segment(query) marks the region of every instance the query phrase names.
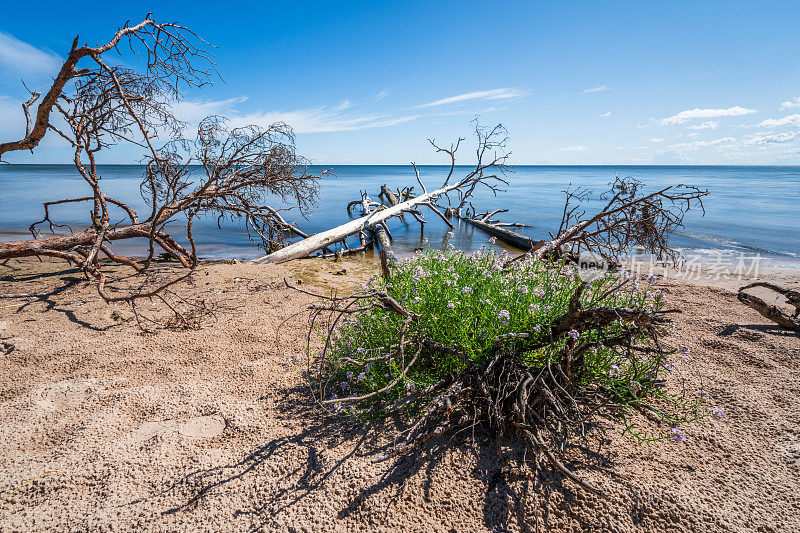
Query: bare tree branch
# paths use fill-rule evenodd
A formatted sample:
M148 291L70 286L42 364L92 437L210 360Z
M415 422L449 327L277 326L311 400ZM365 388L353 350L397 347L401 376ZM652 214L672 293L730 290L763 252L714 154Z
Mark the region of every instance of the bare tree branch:
M22 106L29 120L25 139L0 144L0 155L9 151L35 148L49 129L68 141L73 149L73 164L88 188L87 195L44 202L44 217L30 226L33 240L0 243L0 261L24 257L55 257L80 267L90 280L95 280L100 297L109 302L128 302L137 313L136 300L155 298L175 313L173 322L186 326L195 322L191 317L207 312L200 307L182 311L169 287L188 278L199 260L192 230L194 221L203 218L238 220L250 238L271 252L281 247L289 234L308 236L284 219L279 210L266 204L269 197L304 211L315 203L319 177L307 174L307 161L296 153L294 133L286 124L229 128L224 117L211 116L200 122L195 138L184 138L185 125L173 115L173 105L180 97L180 85L201 86L208 83L215 69L208 53L198 46L205 43L189 30L174 23L162 24L148 18L133 26L124 25L105 45L77 47L77 37L56 79L39 106L33 127L27 109L39 98L36 93ZM125 201L105 194L96 154L117 143L131 143L145 150L144 169L140 190L150 212L142 216ZM53 220L53 207L84 202L91 207L87 228L77 231ZM113 65L103 58L125 40L146 62L143 71ZM143 238L147 243L147 255L143 260L122 256L113 250L114 241ZM151 267L160 252L190 270L167 277L152 275ZM182 246L167 230L168 224L177 222L185 227ZM125 274L116 275L101 257L133 271L139 282ZM53 123L54 111L65 125ZM205 69L192 65L200 59ZM86 66L78 65L86 57Z

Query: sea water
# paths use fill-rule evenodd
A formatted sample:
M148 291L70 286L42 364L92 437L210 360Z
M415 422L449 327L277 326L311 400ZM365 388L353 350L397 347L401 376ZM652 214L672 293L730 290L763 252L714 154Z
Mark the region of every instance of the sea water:
M772 166L517 166L505 178L509 183L497 196L487 188L479 188L471 202L479 212L502 208L509 210L496 218L531 225L513 230L537 239L546 239L557 230L562 214L565 190L569 187L583 187L595 192L586 206L587 214L602 207L600 195L617 176L638 178L649 192L668 185L687 184L710 190L704 201L704 212L695 206L684 218L685 227L674 233L671 243L685 254L709 262L720 254L760 257L761 266L800 267L800 167ZM0 165L0 240L16 240L30 237L27 226L43 218L42 201L89 196L89 188L72 167L67 165ZM377 198L380 186L385 184L392 188L414 185L416 194L421 191L410 166L364 165L310 167L310 173L331 170L321 181L319 200L316 207L304 213L294 209L285 213L285 218L296 222L309 235L348 221L346 205L364 190L373 198ZM201 257L252 259L264 252L249 240L239 221L222 221L220 230L216 219L205 219L195 224L195 235ZM427 223L423 232L411 216L406 216L404 221L393 219L389 224L397 253L404 254L424 245L441 246L448 228L435 214L422 208ZM100 166L103 191L135 207L143 220L149 211L139 189L144 169L136 165ZM52 221L78 229L85 227L91 206L87 203L52 207ZM490 237L474 227L462 223L457 225L453 242L457 247L469 250L480 248ZM430 191L440 185L449 168L440 166L422 166L420 175ZM124 253L137 253L142 244L118 243L117 247ZM271 207L292 207L276 198L270 198ZM177 219L171 228L179 237L182 220ZM460 174L468 172L468 167L455 169ZM120 221L124 220L123 212L114 212Z

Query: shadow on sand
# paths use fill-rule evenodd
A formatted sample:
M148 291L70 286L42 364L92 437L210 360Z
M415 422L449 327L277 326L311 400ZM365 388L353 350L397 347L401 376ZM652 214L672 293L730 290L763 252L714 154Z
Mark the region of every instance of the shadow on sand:
M255 484L257 475L276 475L276 466L270 462L284 454L305 454L304 465L280 473L281 480L273 484L279 488L256 507L234 510L232 518L250 516L253 530L281 523L281 513L302 501L324 486L343 465L357 457L366 461L386 451L392 444L391 429L398 421L388 421L382 424L356 422L350 419L328 419L323 423L305 391L299 387L285 391L284 400L277 410L288 420L306 420L305 429L294 434L273 439L249 453L233 464L190 472L153 497L172 495L180 502L162 512L165 516L191 510L214 491L242 490L227 485L254 476L249 482ZM408 480L422 473L423 501L430 501L433 493L443 488L435 485L434 470L448 453L455 451L474 453L475 465L471 472L460 473L480 480L485 488L483 499L483 522L488 530L507 531L511 517L517 530L548 530L551 516L548 503L553 494L559 493L560 506L576 500L576 488L557 473L544 466L534 473L523 475L518 467L524 459L525 450L522 446L489 438L476 432L475 437L455 439L453 435L445 435L430 440L424 448L410 455L387 461L380 476L352 498L341 498L338 519L345 519L363 512L365 504L374 496L388 501L386 514L403 495ZM575 450L583 454L582 464L609 465L609 459L596 451L582 447ZM326 451L334 449L338 451L329 455ZM453 487L460 482L452 479Z
M33 291L25 296L25 300L19 302L19 307L14 311L19 313L28 309L31 305L41 303L45 305L44 312L55 312L63 314L72 322L82 327L95 331L106 331L118 325L116 324L100 327L77 317L74 310L69 307L73 303L66 303L60 300L59 296L63 296L67 291L74 290L86 282L85 278L75 276L82 274L80 269L71 269L25 275L13 278L11 282L19 282L34 283L38 280L60 276L61 284L47 291ZM21 296L5 295L0 298L7 299L17 299ZM9 277L0 278L0 281L9 281Z
M717 334L717 336L726 337L736 334L742 335L742 333L751 335L768 334L781 337L796 337L800 338L800 332L795 332L781 327L777 325L751 324L730 324L723 331Z

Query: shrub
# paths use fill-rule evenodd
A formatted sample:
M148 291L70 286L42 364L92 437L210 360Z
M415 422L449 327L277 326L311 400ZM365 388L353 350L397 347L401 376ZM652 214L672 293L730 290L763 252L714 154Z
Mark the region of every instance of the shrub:
M599 414L619 415L634 438L649 441L683 438L678 426L702 416L700 397L686 398L666 392L663 375L670 370L669 357L673 352L659 342L669 326L662 295L651 283L608 274L588 282L582 281L573 267L561 262L554 264L528 256L514 260L487 247L471 254L448 247L445 251L427 249L407 259L395 262L389 279L372 279L352 297L332 299L317 312L332 312L330 324L321 332L326 342L309 377L321 401L335 411L357 416L379 416L402 409L412 421L404 443L387 455L407 452L434 435L457 426L483 424L498 434L521 433L534 446L550 454ZM641 415L668 424L661 431L640 428Z

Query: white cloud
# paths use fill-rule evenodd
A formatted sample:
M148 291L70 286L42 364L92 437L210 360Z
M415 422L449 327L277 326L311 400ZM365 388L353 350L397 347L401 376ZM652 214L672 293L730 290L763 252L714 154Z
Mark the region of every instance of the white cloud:
M610 89L611 88L606 85L602 85L597 87L586 89L582 91L581 90L581 94L587 94L600 92L604 92L610 90Z
M670 125L681 124L692 119L699 119L732 116L738 116L750 114L757 110L745 108L738 106L727 108L698 108L682 111L675 115L663 119L659 121L661 125Z
M502 88L483 91L477 91L444 98L421 105L415 106L415 108L425 108L467 101L474 100L502 100L519 98L528 94L528 91L523 90L516 88Z
M787 101L782 103L780 107L782 110L794 108L800 108L800 97L796 97Z
M707 121L700 124L692 125L689 126L690 129L698 130L707 129L717 129L718 127L718 123L714 121Z
M41 50L21 41L6 33L0 32L0 66L19 72L51 72L55 75L62 62L57 55Z
M747 145L765 146L773 144L782 144L790 142L797 138L800 134L800 130L799 131L791 132L776 133L770 132L763 134L752 135L747 137L743 142Z
M736 142L736 139L732 137L726 137L714 140L706 141L697 141L689 143L680 143L668 146L670 149L683 150L693 150L704 147L717 146L730 145Z
M565 147L560 149L560 151L573 151L577 152L584 151L587 149L585 146L579 145L577 146Z
M354 106L349 100L343 99L337 105L284 111L258 111L247 113L240 112L236 109L237 105L248 100L246 95L222 100L204 100L200 101L186 100L176 103L173 108L176 117L191 124L196 124L209 115L226 115L230 127L239 127L255 124L264 127L277 122L283 122L291 126L295 133L314 133L348 131L391 126L413 121L421 116L420 114L394 116L390 114L360 114L348 112Z
M600 118L607 118L611 116L612 114L611 112L607 112L599 115Z
M452 116L463 115L468 115L479 116L483 114L492 112L498 109L494 106L491 107L480 109L471 108L437 113L432 114L431 116L436 117Z
M191 123L197 123L209 115L228 114L232 112L236 104L242 103L248 99L246 96L241 96L222 100L204 100L200 101L188 100L183 100L173 105L172 110L176 117L180 120Z
M660 143L665 141L665 139L663 138L651 138L648 140L652 143Z
M373 97L372 102L377 102L382 100L389 96L390 92L386 89L382 89L378 94Z
M391 117L384 115L373 115L351 116L345 115L335 108L318 107L318 108L289 111L258 112L233 117L230 122L234 127L255 124L265 126L277 122L283 122L289 125L297 133L314 133L352 131L372 128L392 126L412 121L420 117L422 115Z
M789 154L792 148L786 145L800 138L800 130L791 132L766 132L749 135L741 139L731 137L680 143L668 146L668 150L672 150L681 156L685 156L704 148L716 150L718 155L730 161L752 162L754 157L760 154L770 154L774 157Z
M788 125L795 125L800 126L800 114L794 114L778 119L768 119L763 121L756 126L760 127L772 127Z

